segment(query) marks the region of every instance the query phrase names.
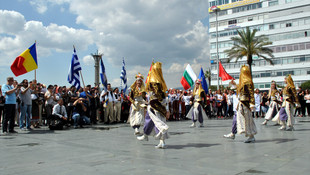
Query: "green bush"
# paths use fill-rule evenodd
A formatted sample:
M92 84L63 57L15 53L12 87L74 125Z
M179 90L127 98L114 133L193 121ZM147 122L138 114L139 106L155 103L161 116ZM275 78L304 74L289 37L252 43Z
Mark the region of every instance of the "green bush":
M307 81L301 84L301 88L304 90L306 89L310 89L310 80L308 81Z

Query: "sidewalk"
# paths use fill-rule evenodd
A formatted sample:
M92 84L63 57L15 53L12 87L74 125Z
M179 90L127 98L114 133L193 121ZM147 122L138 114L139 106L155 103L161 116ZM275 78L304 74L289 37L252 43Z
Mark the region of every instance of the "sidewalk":
M134 130L128 124L106 125L97 125L81 129L72 129L61 131L50 131L45 127L31 131L21 132L16 128L19 134L0 136L0 175L19 174L28 175L55 175L102 174L106 175L113 174L132 174L136 175L155 174L172 175L208 174L212 175L217 174L221 175L226 174L232 175L236 174L280 174L295 175L310 174L310 117L296 118L295 131L280 131L270 121L267 126L261 126L262 119L254 119L258 129L256 137L256 143L244 144L245 135L237 135L235 140L223 139L223 135L230 132L232 120L205 120L205 128L188 128L192 121L168 122L170 138L166 142L168 148L163 150L153 148L159 142L150 136L148 142L138 141L134 135Z

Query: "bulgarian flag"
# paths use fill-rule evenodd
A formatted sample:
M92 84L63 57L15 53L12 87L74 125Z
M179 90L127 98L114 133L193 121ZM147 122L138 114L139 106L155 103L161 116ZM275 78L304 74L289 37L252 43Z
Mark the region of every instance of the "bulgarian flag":
M180 82L181 82L182 85L185 90L189 89L190 87L191 89L192 84L193 86L197 78L196 74L194 72L189 64L188 64L183 74L183 76Z
M37 59L36 47L36 43L35 43L31 46L21 54L15 59L11 66L11 69L14 74L16 77L36 69L38 68Z

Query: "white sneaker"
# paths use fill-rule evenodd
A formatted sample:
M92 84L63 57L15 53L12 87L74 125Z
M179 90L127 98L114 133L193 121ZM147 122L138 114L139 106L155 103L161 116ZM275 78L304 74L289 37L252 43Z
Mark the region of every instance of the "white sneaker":
M284 126L279 127L281 128L277 128L280 130L285 130L287 128Z
M254 137L250 138L250 136L248 139L243 142L246 143L254 143L255 142L255 138Z
M148 141L148 136L146 135L141 135L143 136L139 136L136 138L140 141Z
M262 123L260 124L262 125L267 125L267 120L266 120Z
M200 123L199 127L204 127L203 123Z
M140 133L138 128L135 128L135 132L134 133L135 135L139 135Z
M160 143L156 146L154 147L158 149L164 149L168 147L164 144L166 143Z
M192 123L194 124L190 125L190 128L192 128L196 127L196 123Z
M226 135L222 136L225 138L235 139L235 134L231 133Z

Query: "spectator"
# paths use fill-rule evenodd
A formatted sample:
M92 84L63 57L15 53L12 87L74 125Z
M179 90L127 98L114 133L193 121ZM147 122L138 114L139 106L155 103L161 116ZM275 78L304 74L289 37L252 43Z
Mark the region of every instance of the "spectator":
M117 88L116 87L113 91L115 99L114 106L114 120L115 118L116 122L120 122L121 120L121 109L122 99L119 93L119 89Z
M33 86L33 84L28 82L27 78L22 81L22 85L20 93L21 102L20 109L21 109L20 116L20 120L19 124L20 130L24 131L25 130L31 130L30 125L31 127L30 119L31 121L32 115L32 104L31 93L32 95L34 91L32 90ZM24 128L24 121L25 119L26 127L27 128Z
M7 80L7 84L2 85L2 95L5 96L4 114L2 122L2 132L3 134L7 134L8 131L7 131L9 128L9 133L17 133L14 129L16 108L16 97L20 90L20 86L16 84L14 87L13 84L14 80L13 77L8 77Z
M45 102L46 116L47 120L47 124L49 123L48 118L51 118L48 116L52 115L52 110L56 100L55 89L52 85L49 85L46 92L44 96Z
M3 95L2 94L1 86L2 87L0 84L0 127L1 125L1 124L3 113L5 101L5 96Z
M256 89L254 94L255 104L255 114L253 111L253 118L255 115L255 119L256 118L260 117L260 109L261 99L261 95L259 93L259 89Z
M104 123L108 123L108 119L110 123L113 123L115 121L114 118L113 112L114 100L115 100L114 97L112 90L111 85L112 84L108 83L107 88L107 90L102 91L101 96L102 100L101 100L103 103L105 109L104 118Z
M86 124L90 124L90 119L86 116L87 108L85 102L87 101L83 98L78 98L73 104L74 108L73 113L73 118L72 116L74 123L74 129L77 129L78 127L79 124L82 129L83 127L83 125Z
M305 91L305 97L304 95L306 110L307 108L307 114L309 118L310 114L310 94L308 89L306 90Z
M53 107L53 111L52 114L49 119L50 120L49 127L50 130L62 130L64 125L68 124L67 123L68 115L67 117L66 106L65 108L63 100L61 97L58 101L58 103Z
M74 108L73 103L79 98L77 92L76 93L76 88L75 86L71 86L69 91L68 94L68 104L67 109L68 121L70 124L72 120L72 116L73 110Z

